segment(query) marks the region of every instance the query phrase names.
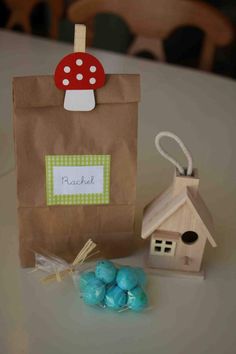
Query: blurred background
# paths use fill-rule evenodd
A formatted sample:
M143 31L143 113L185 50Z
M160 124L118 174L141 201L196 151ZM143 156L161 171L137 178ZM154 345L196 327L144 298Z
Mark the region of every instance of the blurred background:
M73 42L74 23L86 23L88 30L87 44L97 48L143 57L149 60L157 60L214 72L222 75L234 78L236 77L236 44L234 36L234 32L236 21L236 0L207 0L203 1L193 0L149 0L151 7L147 8L145 0L65 0L0 0L0 27L49 38L60 41Z

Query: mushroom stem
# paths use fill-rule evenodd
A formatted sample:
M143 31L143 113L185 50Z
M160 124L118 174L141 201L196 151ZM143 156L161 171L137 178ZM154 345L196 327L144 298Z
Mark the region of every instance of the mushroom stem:
M90 111L94 109L95 107L95 103L94 90L66 90L65 95L64 104L64 108L69 111Z

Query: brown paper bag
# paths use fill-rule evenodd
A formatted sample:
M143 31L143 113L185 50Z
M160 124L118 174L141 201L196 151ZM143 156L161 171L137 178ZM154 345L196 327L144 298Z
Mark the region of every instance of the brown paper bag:
M63 109L64 92L57 89L52 76L40 76L15 78L13 82L15 150L16 157L20 252L21 265L25 267L34 265L34 251L41 250L52 253L71 261L90 237L97 243L104 257L119 257L128 255L131 249L134 233L136 181L137 131L138 103L140 96L139 75L106 75L106 85L96 92L96 108L89 112L71 112ZM48 165L48 160L58 156L65 157L71 160L73 156L81 162L85 155L90 157L105 156L109 158L108 162L110 169L106 183L101 178L97 180L101 184L97 188L107 188L107 196L96 199L97 195L91 194L91 199L82 200L69 195L61 197L55 194L58 183L65 183L62 188L72 188L71 183L85 184L84 176L79 180L69 180L60 175L64 170L69 172L70 168L61 170L63 163L58 167ZM60 178L53 175L53 193L50 185L52 172L58 171ZM98 171L96 165L87 171ZM84 185L77 188L88 188ZM71 162L66 161L69 167Z

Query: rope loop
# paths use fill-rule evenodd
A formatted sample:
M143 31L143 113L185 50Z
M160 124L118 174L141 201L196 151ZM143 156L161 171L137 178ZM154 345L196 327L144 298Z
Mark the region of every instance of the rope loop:
M182 150L186 158L188 163L187 172L187 176L191 176L193 171L193 164L192 157L189 151L180 138L176 135L175 134L168 131L164 131L157 134L155 139L155 143L156 147L160 154L173 164L178 170L181 175L185 175L185 171L183 167L172 157L163 149L160 143L160 141L163 137L167 137L171 138L176 141Z

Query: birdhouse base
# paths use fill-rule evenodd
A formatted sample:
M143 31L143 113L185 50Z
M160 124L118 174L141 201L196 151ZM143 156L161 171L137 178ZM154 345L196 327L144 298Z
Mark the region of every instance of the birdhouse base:
M204 270L202 270L198 272L194 272L182 271L165 269L155 268L151 268L147 266L147 268L145 268L148 274L161 276L176 277L194 279L200 280L204 280L205 276Z
M145 248L144 258L145 268L148 274L160 276L175 277L190 279L204 280L205 278L205 273L203 269L199 271L189 271L173 269L158 268L152 260L152 257L150 257L149 252L149 248Z

